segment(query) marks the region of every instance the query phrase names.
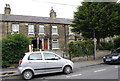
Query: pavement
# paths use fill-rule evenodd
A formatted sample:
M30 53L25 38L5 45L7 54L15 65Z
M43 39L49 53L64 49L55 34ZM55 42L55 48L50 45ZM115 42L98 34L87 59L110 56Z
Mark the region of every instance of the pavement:
M95 59L97 60L84 61L74 62L74 69L86 67L96 65L102 64L103 63L102 59ZM18 71L17 67L12 67L14 66L7 68L2 68L2 71L0 71L0 78L2 78L10 76L19 76L20 75Z

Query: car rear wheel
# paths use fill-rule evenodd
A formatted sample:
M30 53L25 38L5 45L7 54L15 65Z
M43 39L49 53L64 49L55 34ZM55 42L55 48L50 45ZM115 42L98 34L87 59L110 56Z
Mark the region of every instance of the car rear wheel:
M23 72L23 78L27 80L31 79L33 76L33 72L31 70L27 70Z
M70 66L66 66L63 71L65 74L70 74L72 70Z

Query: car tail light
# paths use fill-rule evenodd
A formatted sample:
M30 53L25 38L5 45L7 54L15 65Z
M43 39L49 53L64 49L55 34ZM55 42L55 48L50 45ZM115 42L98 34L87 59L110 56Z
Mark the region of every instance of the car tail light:
M22 62L22 60L19 60L19 64L23 63Z

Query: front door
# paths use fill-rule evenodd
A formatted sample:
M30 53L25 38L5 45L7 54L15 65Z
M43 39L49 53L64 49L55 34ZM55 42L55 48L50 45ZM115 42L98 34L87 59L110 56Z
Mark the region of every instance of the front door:
M45 50L48 49L48 39L44 39L44 48Z

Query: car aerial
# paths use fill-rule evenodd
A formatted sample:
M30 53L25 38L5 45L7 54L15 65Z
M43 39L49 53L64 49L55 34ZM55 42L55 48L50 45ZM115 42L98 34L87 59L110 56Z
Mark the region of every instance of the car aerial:
M31 52L25 53L25 55L22 60L19 61L19 64L18 69L19 73L23 76L24 79L29 79L33 78L34 75L43 74L49 73L60 72L65 72L63 73L68 74L72 72L73 68L73 62L69 60L65 59L58 55L52 52L46 51L38 51L34 52Z
M105 56L103 58L104 63L116 63L120 64L120 47L118 48L112 52L112 53Z

